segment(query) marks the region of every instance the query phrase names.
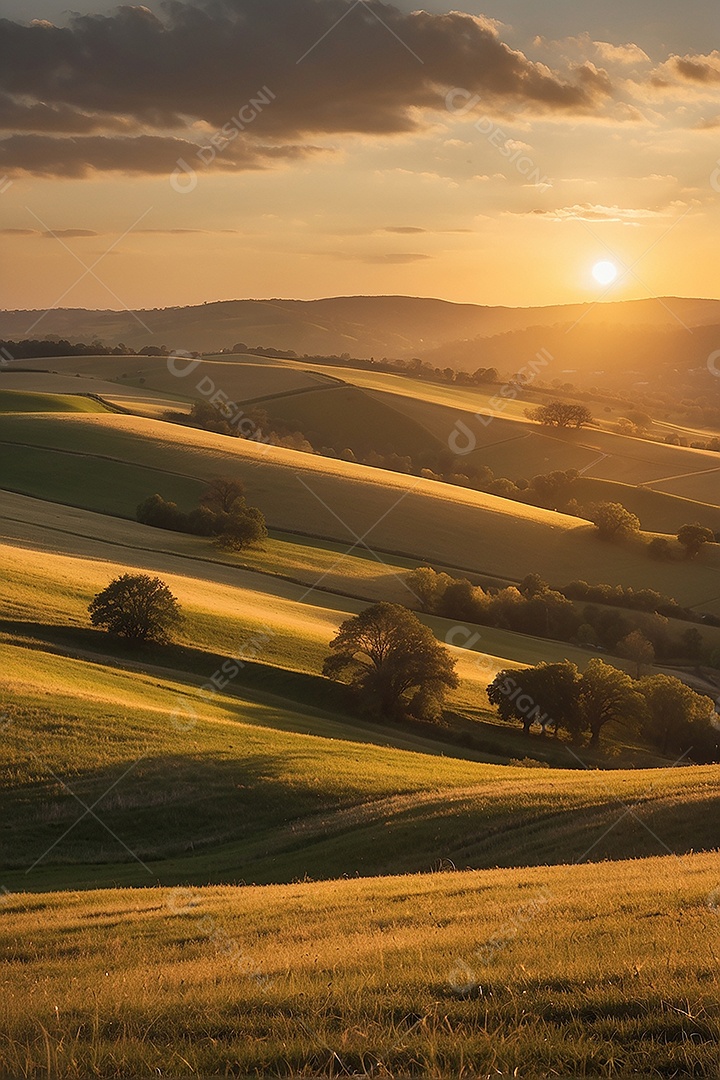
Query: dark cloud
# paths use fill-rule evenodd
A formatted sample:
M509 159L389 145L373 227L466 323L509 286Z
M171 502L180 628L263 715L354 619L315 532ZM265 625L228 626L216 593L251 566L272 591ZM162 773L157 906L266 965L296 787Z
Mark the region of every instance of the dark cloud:
M117 171L133 174L167 174L178 160L184 160L191 168L202 169L205 163L197 157L198 145L179 138L152 136L122 137L92 136L80 138L64 138L39 135L15 135L0 141L0 171L10 175L23 172L49 176L86 177L94 172ZM232 154L217 157L216 166L228 169L261 169L285 160L294 160L314 152L316 148L299 146L268 146L234 143Z
M144 7L121 6L113 16L75 16L66 28L42 22L26 25L0 19L0 127L32 133L4 148L7 160L26 170L82 176L90 168L156 172L173 167L174 138L207 142L212 132L228 125L234 153L217 155L212 167L255 168L273 158L268 144L259 152L253 143L305 141L311 135L346 133L383 134L409 132L422 125L422 110L445 111L445 93L456 86L478 95L483 104L537 113L591 113L613 90L606 73L586 63L564 77L505 45L492 21L462 13L402 12L377 0L353 4L351 0L168 0L162 20ZM67 152L38 136L50 132L81 136L65 144ZM134 148L124 137L102 138L118 131L136 135ZM261 90L268 104L253 106Z
M674 57L670 62L676 74L682 78L692 82L703 83L720 83L720 53L710 57Z
M408 226L397 226L393 227L386 227L383 231L396 234L421 234L426 232L425 228Z
M65 105L51 106L44 102L29 103L16 100L8 94L0 93L0 131L48 132L70 134L81 134L104 131L133 131L134 123L126 118L86 113Z

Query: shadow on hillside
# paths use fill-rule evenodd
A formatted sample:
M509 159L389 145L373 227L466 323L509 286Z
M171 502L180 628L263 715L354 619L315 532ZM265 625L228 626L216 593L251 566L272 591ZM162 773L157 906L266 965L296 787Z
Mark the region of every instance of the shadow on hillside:
M257 754L240 761L197 753L189 734L188 753L158 756L6 788L0 794L0 840L4 885L16 891L127 885L232 883L286 883L306 877L313 879L426 872L448 859L458 870L616 860L716 849L720 793L701 789L657 795L649 785L635 804L623 804L610 793L598 803L589 793L557 799L545 785L529 786L520 803L499 784L494 792L429 791L401 796L374 797L346 787L331 773L295 775L280 756ZM243 733L228 733L228 755L239 747Z
M279 711L263 718L263 725L285 730L444 755L480 763L505 764L522 760L568 770L586 769L661 768L673 763L655 751L628 751L610 758L604 748L570 746L562 739L526 737L521 730L480 719L472 719L448 709L445 726L417 721L383 722L362 714L356 694L346 685L312 673L300 672L249 659L237 676L222 690L222 695L261 701L267 696L274 698ZM62 626L35 621L0 619L0 639L6 637L12 644L128 671L159 674L194 687L205 685L229 658L225 655L182 644L159 645L152 643L139 645L91 627ZM308 729L308 713L297 715L298 708L316 713L317 731Z
M0 792L0 847L2 867L26 870L38 859L41 865L76 863L103 864L125 862L152 861L198 853L209 847L236 841L247 845L249 850L271 831L282 830L294 820L340 804L340 796L332 791L331 779L323 790L319 784L307 784L279 775L283 758L268 753L231 758L219 752L199 754L192 732L187 733L187 754L141 756L105 768L74 771L70 744L67 768L40 781L4 785ZM227 733L227 755L242 753L242 730ZM39 763L36 772L48 774ZM26 879L31 885L32 871Z
M249 659L238 675L221 692L228 696L268 695L290 705L286 718L273 722L268 715L268 725L286 730L320 734L350 741L372 742L382 746L395 745L427 753L441 753L471 761L501 763L512 756L512 751L487 749L482 740L467 740L467 732L475 727L474 722L462 720L448 728L421 722L376 722L360 715L357 696L348 686L315 674L294 671ZM6 636L12 644L130 671L158 673L161 668L169 679L189 680L193 686L206 684L227 660L228 656L185 645L135 644L93 628L61 626L34 621L0 619L0 637ZM322 713L318 732L308 731L307 717L293 717L293 711L298 707ZM574 767L573 763L563 759L555 764Z

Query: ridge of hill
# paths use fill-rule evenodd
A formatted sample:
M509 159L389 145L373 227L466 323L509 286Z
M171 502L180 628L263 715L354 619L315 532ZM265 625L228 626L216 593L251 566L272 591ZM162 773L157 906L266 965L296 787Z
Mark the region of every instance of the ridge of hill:
M218 301L195 306L133 311L69 309L0 312L0 337L14 341L28 336L33 325L32 336L56 336L88 341L98 339L109 345L126 344L134 348L157 342L173 348L205 351L227 347L242 341L251 347L269 346L314 354L349 352L357 356L390 355L405 357L429 351L458 340L485 337L541 326L549 327L577 322L667 329L681 322L689 327L720 323L720 299L669 298L517 308L464 304L433 298L398 296L348 296L308 300L276 299L251 299Z

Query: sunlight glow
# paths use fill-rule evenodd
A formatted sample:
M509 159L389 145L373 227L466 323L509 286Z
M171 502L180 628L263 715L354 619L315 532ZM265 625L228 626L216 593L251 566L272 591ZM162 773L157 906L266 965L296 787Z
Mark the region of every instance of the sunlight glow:
M609 261L601 261L593 266L592 273L595 280L598 284L605 286L612 284L616 279L618 275L618 270L615 264Z

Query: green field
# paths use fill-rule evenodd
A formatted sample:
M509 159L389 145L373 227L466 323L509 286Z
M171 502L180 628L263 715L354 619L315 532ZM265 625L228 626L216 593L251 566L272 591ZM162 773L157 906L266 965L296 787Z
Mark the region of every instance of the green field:
M2 389L0 393L0 414L25 413L96 413L108 411L103 405L82 394L64 395L6 390Z
M463 867L526 865L707 849L717 842L720 767L611 771L509 767L444 756L442 744L410 742L399 732L354 724L348 716L298 704L281 696L283 688L302 692L302 685L277 673L274 693L247 686L247 674L208 699L197 692L221 664L223 655L194 656L196 671L171 672L168 653L140 666L126 653L118 661L75 645L72 659L61 649L1 645L4 687L2 848L5 886L16 889L215 881L289 882L296 878L421 871L446 858ZM83 806L97 805L100 818L81 815ZM239 647L252 641L242 634Z
M302 365L253 356L234 355L218 356L205 358L186 375L182 374L189 362L180 356L170 370L166 357L131 356L57 357L28 361L28 367L35 369L45 368L58 374L103 380L117 385L118 393L125 393L154 391L167 395L196 399L206 396L210 381L235 401L241 403L269 396L330 385L337 380L335 376L322 371L305 370ZM209 380L200 391L197 387L204 379Z
M425 453L442 451L446 446L431 435L418 423L393 406L392 400L385 395L371 395L353 386L337 386L331 388L277 397L262 403L272 420L278 417L308 437L314 447L327 446L340 453L346 448L351 448L358 457L374 450L382 454L396 452L416 460Z
M262 509L271 527L324 537L353 546L360 540L380 553L396 553L493 577L517 579L535 571L552 583L582 578L592 582L619 581L637 588L656 588L688 606L702 605L705 610L720 610L719 589L720 550L711 545L697 561L682 565L652 562L641 548L600 542L591 527L573 518L480 493L340 461L169 425L147 419L107 414L95 417L7 417L2 429L5 442L19 448L0 460L0 484L16 490L46 498L54 486L56 499L92 509L107 510L114 500L115 512L131 517L139 500L158 489L158 477L148 470L167 472L188 481L202 481L217 473L237 474L245 481L250 501ZM39 468L35 457L31 468L23 465L27 445L31 454L72 450L78 457L77 467L95 478L85 491L63 473L53 478ZM106 477L115 478L122 470L124 499L115 499Z
M535 1080L551 1077L638 1080L691 1077L713 1080L720 1073L720 982L718 972L717 858L709 854L598 865L372 878L260 888L153 889L5 896L1 925L0 1055L9 1075L66 1077L227 1076L430 1078L512 1076Z
M525 419L528 401L498 396L498 386L485 389L448 386L400 376L349 368L326 368L298 362L241 355L206 357L186 378L174 376L163 357L92 357L37 360L61 374L13 373L12 378L34 380L34 385L44 388L43 379L71 381L76 374L87 380L105 380L98 391L107 400L144 416L159 416L164 409L178 407L177 400L207 399L215 388L237 403L255 402L275 418L308 435L315 446L332 448L339 453L348 447L361 457L371 449L411 456L414 460L446 450L453 432L461 425L458 445L465 446L468 431L477 449L459 459L459 465L488 465L497 476L516 480L558 470L575 469L585 477L580 497L590 501L606 498L620 501L640 517L644 530L672 534L686 521L699 520L720 532L716 490L720 466L717 454L630 437L598 428L550 433ZM175 367L181 372L186 361L178 360Z

